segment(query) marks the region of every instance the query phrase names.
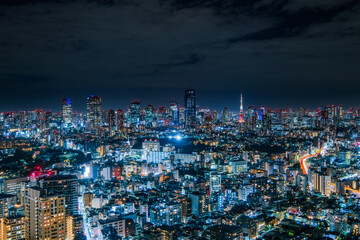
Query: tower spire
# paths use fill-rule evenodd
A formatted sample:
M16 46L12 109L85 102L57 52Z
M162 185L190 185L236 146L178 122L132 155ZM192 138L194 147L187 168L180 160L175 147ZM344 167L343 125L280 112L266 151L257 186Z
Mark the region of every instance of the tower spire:
M241 92L240 105L240 113L243 113L243 99L242 94Z
M241 92L240 103L240 108L239 121L240 125L242 123L246 123L245 122L243 111L243 103L242 90Z

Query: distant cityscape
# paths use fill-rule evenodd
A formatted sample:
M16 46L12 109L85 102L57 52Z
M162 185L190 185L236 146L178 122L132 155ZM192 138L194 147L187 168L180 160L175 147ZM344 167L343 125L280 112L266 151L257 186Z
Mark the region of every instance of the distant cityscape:
M74 111L71 97L59 100L62 112L53 112L37 109L32 111L0 112L0 239L19 240L71 240L75 239L114 240L211 240L284 239L359 239L360 211L360 106L344 109L342 105L321 106L315 109L293 108L274 109L263 106L254 106L246 100L246 92L239 94L238 111L231 111L226 107L221 111L198 106L195 89L185 89L183 101L170 100L165 106L157 107L152 105L142 106L140 100L133 100L127 109L103 109L101 96L91 95L84 99L86 112Z

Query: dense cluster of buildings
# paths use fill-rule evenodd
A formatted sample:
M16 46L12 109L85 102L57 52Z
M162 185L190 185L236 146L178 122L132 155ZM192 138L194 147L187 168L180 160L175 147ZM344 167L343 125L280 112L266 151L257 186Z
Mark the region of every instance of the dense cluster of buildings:
M167 107L142 106L139 100L133 100L127 110L103 110L101 97L93 95L86 98L86 113L73 111L71 99L61 99L61 112L57 113L41 110L0 113L0 239L20 240L83 239L111 240L116 239L172 240L251 239L359 239L360 181L360 108L345 109L341 106L328 106L313 110L288 108L283 109L249 106L244 109L241 95L240 111L232 112L226 107L220 112L197 106L195 89L186 89L184 107L172 99Z

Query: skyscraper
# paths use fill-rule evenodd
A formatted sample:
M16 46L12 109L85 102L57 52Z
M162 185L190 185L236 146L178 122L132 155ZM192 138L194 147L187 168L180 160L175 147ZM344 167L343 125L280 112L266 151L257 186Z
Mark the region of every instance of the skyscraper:
M62 98L61 101L62 110L62 114L63 122L66 123L70 123L72 120L72 115L73 111L72 106L72 99L70 98Z
M222 122L224 123L228 123L230 122L230 118L229 111L228 107L224 107L223 109Z
M191 89L187 89L186 91L185 89L185 122L186 126L194 126L196 123L196 101L195 90Z
M120 109L120 110L117 111L117 132L122 132L124 127L124 111Z
M154 109L153 105L149 104L151 105L148 105L145 109L145 121L147 126L152 126L154 119Z
M140 120L140 101L136 100L135 100L131 102L130 111L130 116L129 114L130 119L129 119L131 124L135 126L137 126L139 124Z
M92 95L87 98L87 125L89 129L96 129L101 126L101 98L100 96Z
M114 131L115 123L115 111L111 109L108 112L108 130L110 134L111 137L113 132Z
M172 122L174 125L178 125L179 123L179 113L178 104L173 100L171 100L170 103L170 108L171 112Z

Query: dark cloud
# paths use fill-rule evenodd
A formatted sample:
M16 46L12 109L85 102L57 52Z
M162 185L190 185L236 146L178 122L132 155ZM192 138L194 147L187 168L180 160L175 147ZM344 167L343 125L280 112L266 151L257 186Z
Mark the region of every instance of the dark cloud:
M181 61L177 61L173 63L164 64L160 64L159 66L164 67L176 67L181 66L192 65L196 64L202 60L203 59L199 54L193 53L191 53L184 59L179 60Z
M263 40L276 38L283 37L293 37L299 35L313 24L325 23L330 21L336 16L341 13L350 9L355 5L355 1L350 1L344 3L341 5L330 8L302 8L296 11L286 12L280 12L280 23L274 27L258 31L242 37L242 40ZM236 42L236 40L232 40L231 43Z
M360 87L359 79L360 71L357 66L360 59L360 12L358 0L243 0L115 0L111 1L65 0L16 0L8 1L0 0L0 79L3 86L0 91L0 111L19 108L46 107L58 109L60 97L73 97L75 106L83 110L86 95L95 93L103 96L105 106L113 108L126 107L133 98L140 98L143 102L158 105L166 105L171 97L175 97L182 104L184 87L198 88L199 104L218 108L227 105L237 110L239 92L242 88L248 104L262 104L282 106L308 104L313 106L324 102L357 105L358 97L352 90Z

